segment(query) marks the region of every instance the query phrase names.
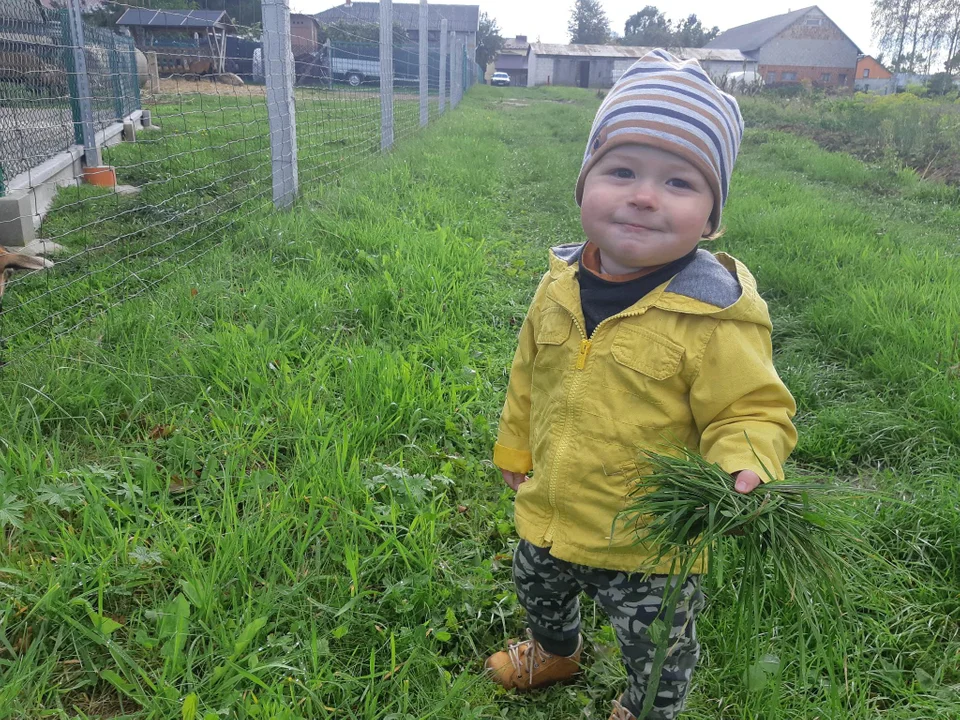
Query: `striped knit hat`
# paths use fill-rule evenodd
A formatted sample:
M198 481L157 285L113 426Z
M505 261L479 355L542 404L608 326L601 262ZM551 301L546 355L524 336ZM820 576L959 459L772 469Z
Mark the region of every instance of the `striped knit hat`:
M710 217L713 232L719 229L722 209L726 201L732 171L743 133L743 121L736 100L718 88L695 60L681 61L662 49L649 52L622 75L606 97L595 118L576 187L576 201L581 204L586 175L601 157L615 147L626 144L644 144L674 153L694 165L708 181L714 196L714 206Z

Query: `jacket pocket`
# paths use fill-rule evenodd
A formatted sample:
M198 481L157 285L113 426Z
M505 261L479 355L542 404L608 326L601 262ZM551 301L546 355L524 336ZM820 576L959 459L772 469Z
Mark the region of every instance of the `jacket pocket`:
M602 378L609 404L606 414L615 424L656 428L687 424L689 418L688 387L682 376L681 370L684 353L684 347L646 328L621 326L613 340L609 356L606 360ZM597 415L602 412L600 408L595 408Z
M618 330L612 346L611 354L616 363L655 380L661 381L676 375L679 370L684 353L684 347L646 328L622 325Z
M567 346L572 330L573 319L567 311L558 306L548 306L540 314L538 326L536 330L535 341L537 345L537 354L534 365L536 370L551 368L562 370L572 366L574 351ZM539 384L544 378L538 377L534 371L534 382Z
M539 345L561 345L568 339L572 326L572 318L566 310L558 306L550 306L543 309L540 315L535 341Z

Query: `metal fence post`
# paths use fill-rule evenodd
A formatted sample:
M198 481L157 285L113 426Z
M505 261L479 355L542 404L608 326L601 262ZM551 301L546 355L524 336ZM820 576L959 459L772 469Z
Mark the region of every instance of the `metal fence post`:
M453 65L455 77L453 81L453 96L452 103L454 107L458 107L461 98L462 74L462 55L461 42L458 37L454 43L454 56Z
M456 54L457 40L455 31L450 31L449 36L449 75L449 101L450 109L455 108L456 104L455 98L456 76Z
M458 107L462 100L464 92L464 68L465 46L465 42L462 38L458 46L458 74L457 97L457 101Z
M425 127L428 123L429 118L428 99L428 40L429 32L427 0L420 0L419 35L419 80L420 102L420 126Z
M287 207L295 200L298 189L298 175L295 108L293 85L295 73L294 61L291 45L289 0L262 0L263 42L263 53L267 95L267 107L270 132L274 205L279 208Z
M99 167L101 163L100 151L96 144L95 126L93 120L92 98L87 71L85 53L85 44L81 11L80 0L70 0L69 7L67 11L71 35L76 94L76 99L80 125L86 165L90 167Z
M446 91L446 85L448 41L448 20L445 18L441 20L440 39L439 87L439 104L438 113L442 115L445 109L446 99L445 95Z
M381 151L391 148L394 142L394 110L393 83L394 79L393 64L393 7L392 0L380 0L380 89L381 111Z

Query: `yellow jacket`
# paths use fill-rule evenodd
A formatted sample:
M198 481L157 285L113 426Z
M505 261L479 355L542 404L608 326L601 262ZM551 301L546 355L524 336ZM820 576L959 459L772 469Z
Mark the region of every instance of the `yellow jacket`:
M796 404L773 367L768 310L748 269L729 255L698 250L694 260L676 275L627 309L599 324L590 339L585 336L577 276L581 245L566 245L551 249L550 268L541 281L520 332L494 454L495 465L514 472L535 472L516 494L515 513L518 535L562 560L611 570L667 572L669 566L654 567L655 552L636 543L636 531L619 522L610 537L616 515L626 507L631 483L643 469L638 460L638 448L665 450L664 443L683 444L730 473L750 468L766 479L763 465L778 478L797 437L792 421Z

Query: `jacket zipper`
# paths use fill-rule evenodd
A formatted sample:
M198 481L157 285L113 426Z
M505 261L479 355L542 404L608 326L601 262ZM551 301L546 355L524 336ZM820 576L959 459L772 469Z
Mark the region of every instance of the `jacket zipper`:
M573 399L578 396L588 355L592 346L592 341L586 338L585 332L574 315L573 320L581 335L579 351L575 367L578 372L574 385L570 390L567 396L563 430L561 434L560 447L555 455L559 459L565 451L568 443L568 426L572 414L571 409L574 404ZM547 544L552 543L553 536L558 520L556 499L557 491L557 479L559 472L560 463L557 462L548 486L549 503L554 511L550 522L544 534L544 540ZM596 336L597 330L610 320L643 314L648 308L642 309L644 310L618 314L604 320L594 329L593 336Z

